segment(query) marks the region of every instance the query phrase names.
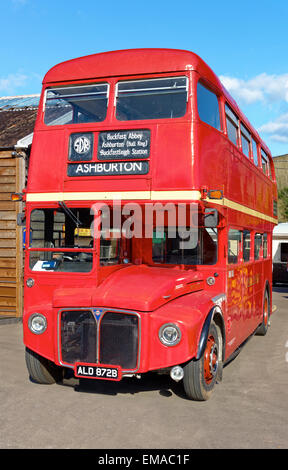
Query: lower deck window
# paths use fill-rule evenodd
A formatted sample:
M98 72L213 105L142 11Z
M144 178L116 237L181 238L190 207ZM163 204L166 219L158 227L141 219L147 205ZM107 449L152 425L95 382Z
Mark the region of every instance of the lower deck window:
M218 236L216 228L203 228L190 230L185 228L185 230L177 229L178 230L165 227L163 230L158 230L153 232L152 255L153 263L170 264L199 265L212 265L217 263L217 256Z
M243 261L245 262L250 261L251 242L251 236L250 231L243 230Z
M258 233L255 234L254 243L254 258L255 260L259 260L261 256L262 247L263 239L263 235Z
M231 264L236 264L240 261L239 256L240 258L240 253L241 235L241 231L235 229L231 229L229 230L228 241L228 263Z

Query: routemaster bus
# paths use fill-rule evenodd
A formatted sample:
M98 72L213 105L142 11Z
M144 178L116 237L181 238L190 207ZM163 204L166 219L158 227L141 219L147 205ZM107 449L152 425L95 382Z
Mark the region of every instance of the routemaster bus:
M26 206L25 286L23 324L27 368L33 381L47 384L60 381L69 369L78 378L119 381L132 376L140 377L151 371L170 374L171 379L182 382L187 398L206 401L222 378L223 367L254 333L265 335L268 329L272 297L272 230L277 221L277 195L274 169L270 151L213 72L200 57L189 51L166 49L136 49L100 53L63 62L50 69L44 77L29 166L27 187L23 196Z

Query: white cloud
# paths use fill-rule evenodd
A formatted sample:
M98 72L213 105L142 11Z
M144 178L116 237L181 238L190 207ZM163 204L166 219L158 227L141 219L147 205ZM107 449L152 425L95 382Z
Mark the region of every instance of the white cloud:
M270 103L278 101L284 101L288 104L288 74L276 75L271 75L264 73L262 73L248 80L240 79L222 75L220 79L225 87L235 99L245 104L251 104L260 101Z
M268 122L260 127L258 130L260 133L267 134L269 135L271 140L281 143L288 143L288 113L287 113L280 115L278 118L273 121Z
M262 112L261 119L264 124L257 129L260 134L264 134L272 141L284 144L288 144L288 112L282 114L276 118L265 123L265 107L270 114L272 110L275 116L275 111L282 108L282 112L288 108L288 73L276 75L277 74L270 75L266 73L262 73L248 80L241 79L228 76L220 76L220 79L225 87L236 101L241 105L252 105L256 103L261 106Z
M16 74L10 74L5 77L0 77L0 93L1 95L9 93L15 94L16 92L15 90L25 85L28 77L26 75L18 73L14 73Z

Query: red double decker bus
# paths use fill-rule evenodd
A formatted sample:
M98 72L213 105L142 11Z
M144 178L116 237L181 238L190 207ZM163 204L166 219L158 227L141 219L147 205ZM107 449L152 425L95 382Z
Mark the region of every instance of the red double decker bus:
M27 368L32 379L41 384L61 380L65 371L73 369L76 377L115 380L152 371L170 374L175 381L182 380L188 399L206 400L222 377L222 368L253 333L266 334L271 310L272 262L271 256L272 230L277 221L277 195L273 163L269 150L212 71L199 56L187 51L164 49L142 49L110 52L83 57L56 65L45 75L34 134L25 198L26 204L27 237L23 326Z

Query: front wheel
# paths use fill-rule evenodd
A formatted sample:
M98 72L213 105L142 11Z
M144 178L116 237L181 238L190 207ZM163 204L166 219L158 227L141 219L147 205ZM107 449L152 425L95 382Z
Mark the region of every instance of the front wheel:
M222 372L222 337L220 328L213 322L211 322L210 326L205 350L203 356L198 360L192 359L184 368L184 374L183 383L185 392L188 398L193 400L202 401L208 400L215 386L218 376L221 376Z
M47 359L42 357L33 351L26 347L25 356L26 364L30 377L33 381L39 384L52 384L61 381L63 377L63 369Z

